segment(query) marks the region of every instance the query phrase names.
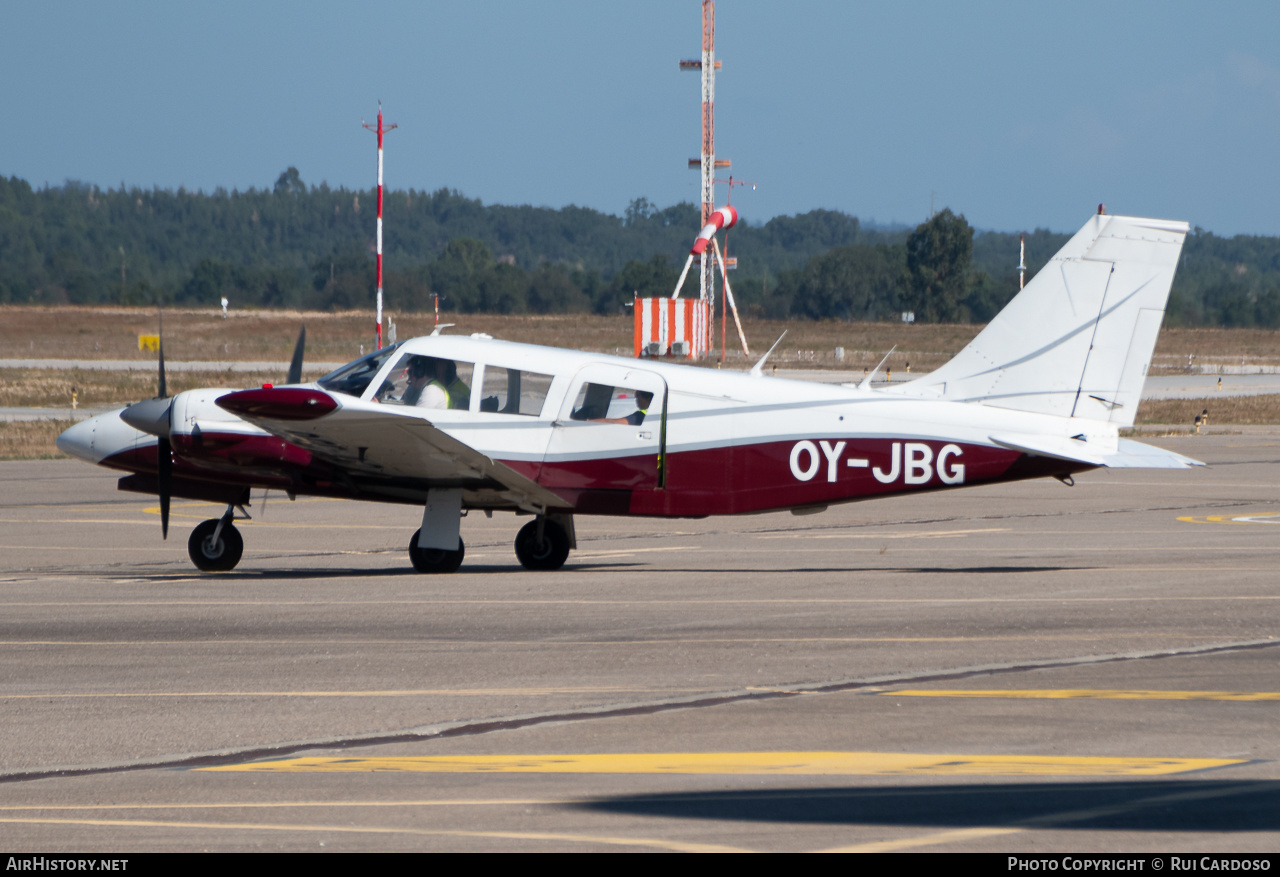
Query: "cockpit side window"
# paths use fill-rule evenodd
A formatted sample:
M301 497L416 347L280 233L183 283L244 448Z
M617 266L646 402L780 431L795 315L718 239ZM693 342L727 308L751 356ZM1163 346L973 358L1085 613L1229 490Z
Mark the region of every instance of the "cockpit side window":
M373 352L343 366L320 379L317 383L327 391L358 397L362 396L375 376L396 350L399 345L394 345Z
M419 354L405 353L392 368L374 396L374 400L385 403L440 409L468 410L470 406L471 388L474 367L472 363Z

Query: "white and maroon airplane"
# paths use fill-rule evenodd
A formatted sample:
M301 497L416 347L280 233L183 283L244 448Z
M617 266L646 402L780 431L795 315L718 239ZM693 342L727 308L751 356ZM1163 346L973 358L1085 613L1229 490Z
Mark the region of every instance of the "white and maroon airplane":
M765 377L760 367L739 373L506 342L479 335L421 337L366 355L313 383L241 391L192 390L86 420L63 433L57 445L71 455L126 472L119 488L160 495L165 529L170 495L228 504L224 515L196 526L188 552L200 570L231 570L244 546L233 520L255 486L302 494L423 506L422 525L409 544L410 559L421 572L454 572L464 559L459 520L468 509L534 515L515 539L516 556L528 569L559 569L575 545L575 517L581 515L688 517L784 510L803 515L840 503L913 492L1050 476L1071 484L1072 474L1099 467L1183 468L1198 462L1117 435L1132 425L1188 224L1181 222L1099 215L1093 217L982 332L952 360L931 374L891 387L822 384Z

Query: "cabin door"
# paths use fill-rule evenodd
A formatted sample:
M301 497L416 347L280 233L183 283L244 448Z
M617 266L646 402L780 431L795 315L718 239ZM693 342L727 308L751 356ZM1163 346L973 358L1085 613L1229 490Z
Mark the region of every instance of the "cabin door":
M599 363L586 365L573 376L568 393L555 422L538 481L548 488L607 489L627 490L654 489L662 486L662 460L665 448L667 385L661 376L651 371L620 365Z

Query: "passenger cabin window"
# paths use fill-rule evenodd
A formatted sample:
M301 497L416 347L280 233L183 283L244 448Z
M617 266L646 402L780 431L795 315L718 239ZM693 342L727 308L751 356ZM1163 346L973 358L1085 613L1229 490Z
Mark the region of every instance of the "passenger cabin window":
M625 387L619 387L594 383L584 383L579 391L570 415L571 420L639 425L644 422L653 399L652 392Z
M395 365L376 393L375 400L385 403L435 409L468 410L470 406L471 384L474 368L472 363L425 355L406 353Z
M364 356L334 371L320 379L317 383L326 390L358 397L362 396L375 376L396 351L399 345L392 345Z
M489 365L485 367L479 407L480 412L516 414L536 417L540 415L554 376Z

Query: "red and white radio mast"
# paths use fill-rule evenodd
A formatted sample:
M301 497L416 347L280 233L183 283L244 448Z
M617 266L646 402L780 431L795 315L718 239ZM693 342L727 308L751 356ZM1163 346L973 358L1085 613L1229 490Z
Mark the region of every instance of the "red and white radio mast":
M376 328L375 333L376 349L382 349L383 264L383 135L399 126L395 124L384 127L381 101L380 100L376 127L362 121L362 127L375 131L377 136L377 221L376 244Z

